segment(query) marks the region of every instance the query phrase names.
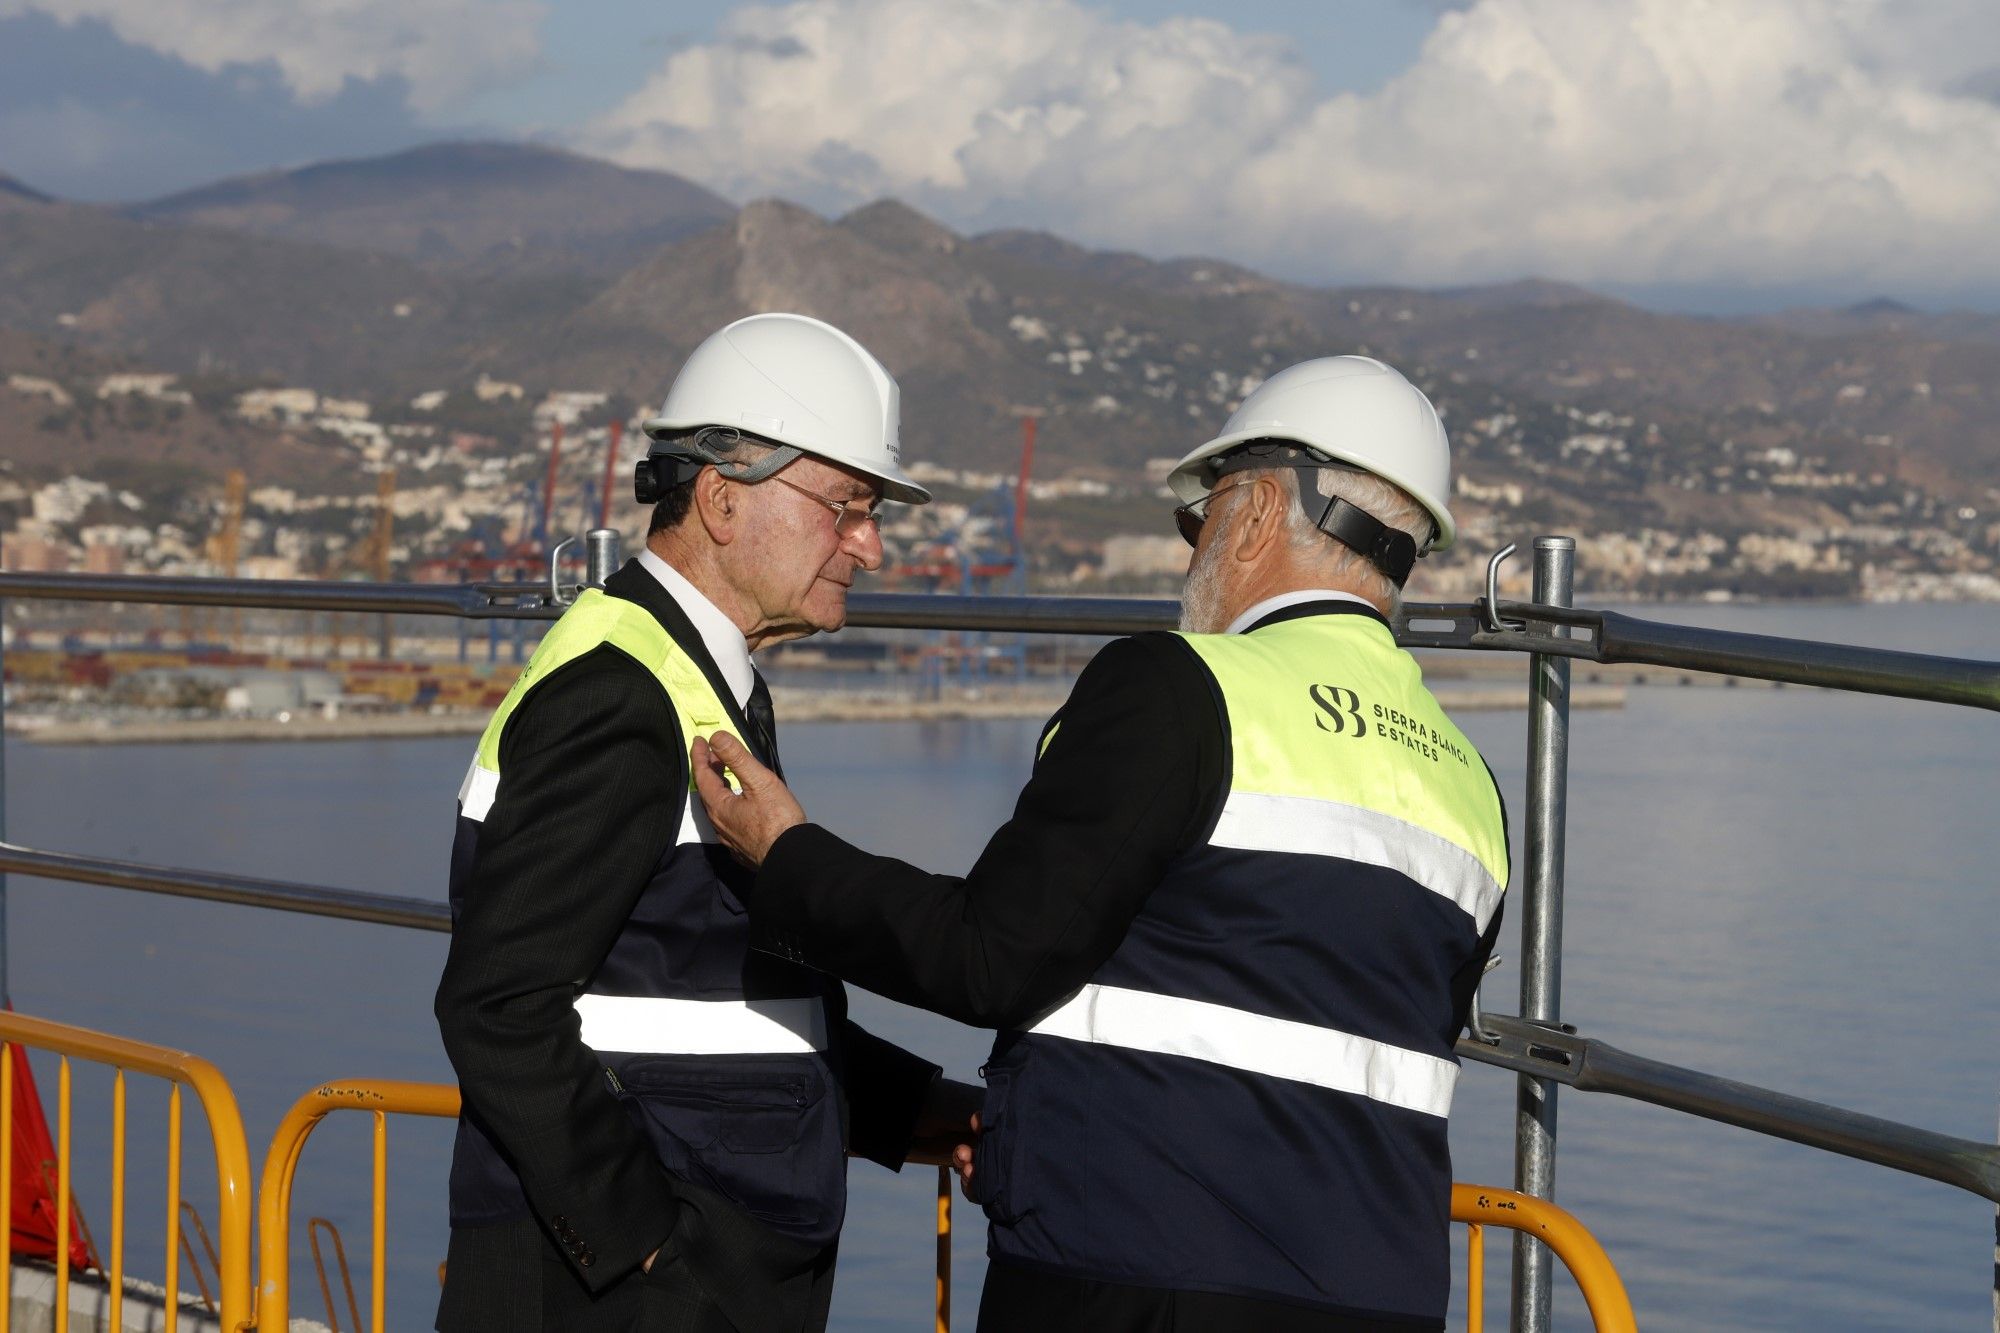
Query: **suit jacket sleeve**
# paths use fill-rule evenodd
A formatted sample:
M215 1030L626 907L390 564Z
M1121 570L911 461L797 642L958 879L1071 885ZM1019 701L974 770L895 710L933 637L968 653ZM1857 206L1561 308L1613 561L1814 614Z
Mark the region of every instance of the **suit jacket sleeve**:
M866 1031L849 1019L842 1024L842 1057L849 1104L848 1148L850 1153L899 1172L906 1161L923 1102L941 1071L940 1067Z
M1082 985L1114 950L1172 857L1206 830L1221 789L1223 746L1220 703L1206 674L1181 641L1162 633L1115 641L1098 653L1044 734L1040 754L1011 819L994 835L966 877L934 875L892 858L870 855L810 823L790 830L774 843L757 876L749 909L782 952L886 996L984 1028L1016 1026Z
M662 851L675 839L686 780L677 720L656 682L615 648L600 648L557 671L533 691L509 722L501 747L501 784L481 831L435 1006L446 1051L457 1071L464 1100L518 1172L535 1215L586 1285L598 1289L625 1275L670 1234L678 1216L675 1185L612 1090L601 1062L582 1042L574 1002L624 926Z

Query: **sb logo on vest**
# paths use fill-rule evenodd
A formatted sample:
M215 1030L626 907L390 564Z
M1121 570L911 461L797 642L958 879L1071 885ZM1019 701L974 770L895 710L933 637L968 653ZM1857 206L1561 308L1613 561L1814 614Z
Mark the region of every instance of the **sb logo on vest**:
M1313 723L1321 731L1362 739L1374 733L1435 763L1445 754L1455 758L1462 767L1470 765L1464 750L1435 725L1382 704L1364 705L1355 690L1344 687L1317 683L1308 687L1309 698L1315 707ZM1368 718L1373 715L1373 732Z
M1355 691L1344 687L1314 683L1309 688L1309 695L1317 710L1313 719L1319 729L1337 734L1350 734L1358 739L1368 735L1368 724L1363 716L1361 701Z

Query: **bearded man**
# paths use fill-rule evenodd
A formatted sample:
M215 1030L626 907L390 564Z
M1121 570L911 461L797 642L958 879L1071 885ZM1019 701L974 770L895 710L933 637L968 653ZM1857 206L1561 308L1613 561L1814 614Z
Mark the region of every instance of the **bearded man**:
M1448 441L1431 403L1390 367L1362 357L1311 360L1272 377L1173 472L1181 533L1195 546L1179 634L1141 634L1106 646L1048 725L1015 812L962 879L860 851L806 819L786 788L725 732L693 747L694 778L721 838L759 871L746 896L752 918L792 957L889 997L995 1030L979 1143L960 1164L991 1222L981 1333L1135 1333L1182 1329L1333 1333L1444 1328L1451 1173L1446 1124L1457 1067L1452 1048L1496 937L1509 861L1501 794L1475 748L1443 713L1390 627L1415 557L1451 544Z

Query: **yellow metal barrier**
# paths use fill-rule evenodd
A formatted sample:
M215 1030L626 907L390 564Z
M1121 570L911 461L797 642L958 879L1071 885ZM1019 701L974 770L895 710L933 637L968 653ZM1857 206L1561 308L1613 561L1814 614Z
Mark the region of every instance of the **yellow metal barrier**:
M351 1080L323 1084L300 1099L282 1121L265 1160L258 1198L261 1249L257 1328L283 1330L289 1317L289 1220L291 1187L306 1139L327 1113L343 1109L367 1111L374 1117L370 1333L382 1333L384 1326L386 1233L387 1116L394 1113L454 1118L460 1110L459 1090L449 1085L383 1080ZM1572 1273L1591 1313L1597 1333L1636 1333L1637 1324L1622 1281L1603 1248L1575 1216L1552 1203L1497 1187L1453 1184L1452 1219L1469 1225L1468 1333L1483 1333L1484 1229L1490 1225L1524 1231L1547 1245ZM953 1173L940 1152L915 1152L909 1160L937 1166L935 1333L950 1333L950 1249Z
M951 1147L943 1139L933 1143L914 1146L906 1160L909 1164L932 1165L937 1169L935 1230L934 1333L950 1333L951 1287L952 1260L951 1254L952 1214L955 1173L951 1165Z
M1621 1279L1601 1245L1573 1215L1553 1203L1506 1189L1455 1183L1452 1194L1452 1220L1469 1224L1468 1284L1468 1333L1481 1333L1483 1326L1484 1267L1484 1227L1496 1226L1523 1231L1545 1244L1568 1268L1585 1299L1597 1333L1637 1333L1636 1319Z
M291 1191L298 1161L308 1137L327 1114L342 1109L367 1111L374 1117L370 1321L372 1333L381 1333L385 1327L386 1271L387 1116L391 1113L456 1118L460 1104L458 1089L449 1085L387 1080L350 1080L323 1084L300 1098L282 1119L264 1163L258 1196L260 1249L257 1327L279 1331L289 1327L289 1226Z
M260 1248L256 1327L282 1331L289 1320L289 1222L292 1184L306 1140L326 1114L342 1109L367 1111L374 1116L374 1186L372 1200L371 1333L383 1333L385 1303L387 1115L401 1113L454 1119L460 1111L460 1096L455 1086L390 1080L345 1080L321 1085L299 1099L281 1122L264 1162L258 1196ZM952 1176L945 1154L927 1151L912 1154L911 1161L937 1166L936 1331L949 1333Z
M120 1327L124 1290L126 1073L158 1077L169 1082L165 1278L164 1304L171 1329L178 1311L181 1232L180 1183L182 1087L191 1088L199 1098L209 1126L217 1173L220 1242L217 1256L220 1324L226 1331L247 1328L251 1314L250 1238L252 1178L244 1129L233 1093L215 1066L191 1054L11 1012L0 1012L0 1202L12 1199L14 1087L11 1046L47 1051L60 1057L57 1106L56 1267L54 1330L68 1333L71 1151L71 1060L82 1059L113 1068L111 1204L109 1255L109 1326ZM11 1311L11 1228L0 1222L0 1329L4 1329Z
M935 1313L934 1318L935 1333L949 1333L951 1301L951 1244L953 1193L953 1172L948 1166L940 1165L937 1169Z

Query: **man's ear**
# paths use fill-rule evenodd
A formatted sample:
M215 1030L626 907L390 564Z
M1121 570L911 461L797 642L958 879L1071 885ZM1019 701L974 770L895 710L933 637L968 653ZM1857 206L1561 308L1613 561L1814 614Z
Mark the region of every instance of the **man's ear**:
M693 508L710 539L717 546L726 546L734 539L740 522L742 498L739 486L712 466L701 469L694 482Z
M1261 476L1248 485L1243 507L1232 533L1232 558L1249 564L1259 559L1272 543L1283 538L1288 497L1282 485L1271 476Z

